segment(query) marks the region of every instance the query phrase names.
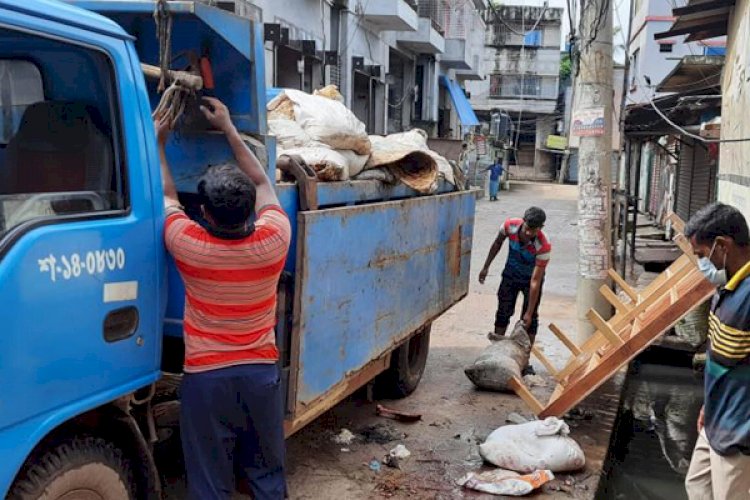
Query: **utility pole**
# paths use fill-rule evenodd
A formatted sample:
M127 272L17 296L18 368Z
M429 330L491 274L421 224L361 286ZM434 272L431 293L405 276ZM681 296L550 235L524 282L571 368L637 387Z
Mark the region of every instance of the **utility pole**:
M607 319L611 308L599 292L600 287L608 281L608 271L611 266L611 212L613 85L612 33L612 0L581 0L581 15L577 47L580 54L572 116L572 133L580 135L578 181L579 190L578 207L578 240L579 258L577 292L578 335L586 339L595 331L587 317L588 310L593 309ZM576 120L580 120L581 125L576 126Z

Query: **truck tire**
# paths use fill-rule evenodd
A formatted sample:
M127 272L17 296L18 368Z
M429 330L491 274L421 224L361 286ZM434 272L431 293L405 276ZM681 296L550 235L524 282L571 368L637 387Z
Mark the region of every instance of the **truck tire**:
M25 471L24 475L15 484L8 498L12 500L135 500L132 485L132 472L121 451L102 439L91 437L81 437L61 444L47 452Z
M429 351L431 324L427 324L415 333L403 344L392 353L390 366L381 376L377 383L384 396L396 399L407 397L415 391L419 384L423 375Z

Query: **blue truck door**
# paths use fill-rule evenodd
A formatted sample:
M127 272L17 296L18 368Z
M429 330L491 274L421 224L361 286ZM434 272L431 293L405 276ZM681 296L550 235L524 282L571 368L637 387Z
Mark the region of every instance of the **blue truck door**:
M3 340L0 350L0 377L3 387L0 405L0 494L35 443L54 427L75 415L151 383L159 376L164 253L161 235L162 205L157 175L150 179L150 159L156 158L148 114L142 75L134 73L135 61L125 40L0 8L0 117L9 133L0 138L0 308Z

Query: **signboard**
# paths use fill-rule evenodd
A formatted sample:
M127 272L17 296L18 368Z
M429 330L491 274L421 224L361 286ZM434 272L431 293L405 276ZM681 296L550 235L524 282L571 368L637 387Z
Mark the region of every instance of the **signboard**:
M604 135L605 124L604 109L603 107L578 110L573 114L572 121L571 131L574 136L583 137L600 136Z
M559 150L565 150L567 147L567 138L562 136L553 135L549 135L547 138L546 147L550 149Z
M487 154L487 150L486 139L484 135L479 135L475 137L475 143L477 155L481 156Z

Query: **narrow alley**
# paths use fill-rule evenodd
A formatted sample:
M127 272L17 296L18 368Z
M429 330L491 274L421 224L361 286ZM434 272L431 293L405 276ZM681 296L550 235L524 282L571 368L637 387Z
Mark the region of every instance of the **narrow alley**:
M383 405L423 415L422 421L412 424L399 423L374 415L377 402L368 403L363 391L335 408L288 440L290 490L293 498L493 498L467 492L454 484L463 474L483 467L477 445L494 429L505 424L508 415L515 412L530 419L531 413L516 395L477 391L462 372L488 343L486 336L492 326L496 305L496 292L507 252L505 248L496 260L485 285L478 284L477 275L501 223L508 217L518 217L532 204L542 207L548 215L545 231L553 244L553 255L548 272L541 304L539 344L552 360L561 364L567 353L546 327L551 320L570 333L575 332L576 214L576 186L515 183L510 192L502 191L498 202L478 202L472 261L470 293L464 300L434 323L426 371L419 388L411 397L398 401L380 401ZM583 447L587 460L586 469L574 475L563 474L542 489L550 498L594 498L620 394L609 383L580 406L595 413L591 420L572 421L572 435ZM367 466L373 460L381 460L396 444L404 444L413 454L400 470L383 467L378 473ZM547 380L548 386L531 389L541 398L547 398L552 389L550 381L539 364L534 362L537 373ZM350 445L336 444L333 438L343 429L349 429L357 437Z

